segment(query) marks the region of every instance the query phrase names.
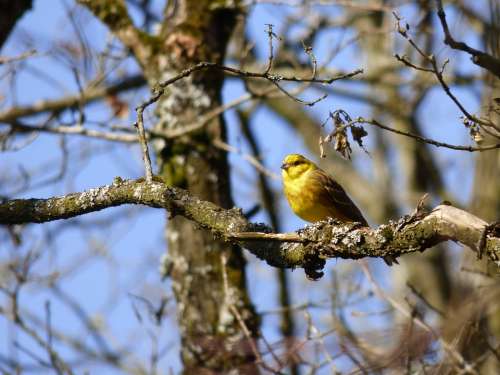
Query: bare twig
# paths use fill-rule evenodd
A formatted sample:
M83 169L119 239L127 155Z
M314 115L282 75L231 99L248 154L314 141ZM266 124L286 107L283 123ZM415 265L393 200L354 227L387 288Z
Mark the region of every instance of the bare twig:
M245 78L255 78L264 79L276 84L280 81L297 82L311 83L330 84L336 81L351 78L364 72L361 68L348 73L335 77L323 79L313 78L302 78L294 76L277 76L264 72L253 72L209 62L201 62L193 66L184 70L175 76L158 84L153 90L153 95L139 106L145 108L157 101L165 92L165 88L181 79L189 76L193 73L201 70L210 69L220 70L229 74Z
M5 315L11 320L23 331L29 336L42 348L47 352L53 369L57 374L64 374L73 375L72 369L52 347L51 342L43 339L36 330L27 325L19 309L19 293L27 274L27 270L25 274L20 274L16 273L16 276L18 283L12 292L4 291L11 300L12 310L10 315Z
M484 146L476 146L454 145L438 141L428 138L412 133L392 128L381 123L374 119L366 119L359 117L356 119L349 123L352 124L366 124L373 125L385 130L401 135L412 138L425 143L438 147L443 147L455 150L473 152L482 152L490 150L499 149L500 147L500 143Z
M234 304L231 299L232 298L229 291L227 271L226 267L227 263L227 258L226 254L221 254L222 272L224 290L225 296L225 303L229 309L236 319L240 327L244 334L246 339L249 344L252 351L256 359L256 363L260 365L264 369L274 374L281 374L279 371L267 365L267 364L263 359L261 353L260 353L256 344L256 339L252 335L244 320L238 310ZM280 367L282 367L281 361L279 359L273 352L272 348L268 347L273 357Z
M400 303L390 296L385 293L375 280L370 271L365 261L361 263L364 274L372 285L375 293L380 298L385 300L396 310L404 316L409 319L417 326L423 329L427 332L431 334L434 339L439 342L445 351L449 353L452 357L462 368L464 374L468 374L479 375L475 368L465 360L461 354L449 343L442 338L431 326L407 309Z
M273 40L276 36L276 35L273 31L273 26L274 25L270 24L265 25L267 26L266 32L268 36L268 49L269 47L268 56L268 61L267 66L264 72L265 74L269 74L271 72L273 64L274 56Z
M60 99L41 101L31 105L16 107L0 112L0 122L10 122L21 117L30 116L42 113L51 112L59 112L68 108L75 107L82 103L91 103L101 99L109 95L114 95L124 91L141 87L145 85L145 78L141 75L134 75L106 86L93 86L91 85L84 89L82 95L72 95L66 96Z
M471 59L473 63L487 70L498 78L500 78L500 60L492 55L473 48L464 42L457 42L452 36L446 19L446 15L443 8L442 0L436 0L437 14L444 32L444 43L451 47L452 49L464 51L471 55Z
M139 141L138 135L133 133L132 127L116 126L110 126L111 131L105 131L93 129L79 125L73 126L64 126L66 125L52 126L47 125L39 126L28 125L18 120L10 119L11 115L7 115L8 121L5 123L0 122L0 126L10 126L11 132L24 133L35 133L42 132L47 133L76 135L116 142L131 143L135 143ZM146 139L155 138L174 139L194 133L202 129L216 117L228 110L236 107L248 101L257 100L265 97L272 92L277 90L275 87L269 87L260 93L251 93L243 95L239 98L235 99L208 112L193 125L172 129L159 133L151 129L145 129Z
M410 36L408 32L409 26L406 24L404 28L401 24L402 18L395 11L393 14L396 19L396 29L399 34L408 41L408 42L427 63L430 64L431 68L422 67L410 62L406 56L395 55L396 59L406 65L414 69L434 74L446 94L455 104L467 119L471 122L487 128L493 128L500 132L500 127L491 121L480 118L470 113L451 91L443 76L445 68L449 60L445 60L441 67L438 67L436 57L432 54L429 55L424 52Z
M130 143L134 143L138 142L138 135L132 133L103 131L91 129L81 126L34 126L25 124L19 121L14 121L9 123L0 125L10 126L13 132L24 133L36 133L40 132L47 133L73 135L78 135L87 137L100 139L117 142ZM130 132L133 130L128 130L126 131Z
M481 152L492 150L500 149L500 143L484 146L475 146L455 145L449 144L451 143L440 142L433 139L424 137L420 135L392 128L386 125L385 125L374 119L366 119L362 117L358 117L357 119L350 119L350 121L343 123L346 128L359 124L365 124L372 125L399 135L415 139L418 141L423 142L438 147L443 147L458 151ZM331 141L334 137L335 132L325 138L320 137L319 144L322 158L324 154L323 143Z
M444 312L433 305L431 303L423 294L414 287L411 283L407 282L406 284L407 286L412 292L414 294L429 308L436 313L442 318L446 317Z
M137 115L137 123L133 125L137 126L139 136L139 140L141 147L145 169L145 176L147 182L152 182L153 175L152 171L151 160L149 154L144 126L143 113L144 109L141 105L136 109Z
M271 86L259 93L253 92L245 94L238 98L231 101L212 110L207 113L195 124L172 129L168 129L164 132L164 136L169 139L177 138L194 133L207 125L212 120L219 115L230 109L235 108L246 102L265 98L269 94L277 90L276 88Z
M16 56L0 56L0 65L6 64L19 61L24 60L37 54L37 50L31 50Z

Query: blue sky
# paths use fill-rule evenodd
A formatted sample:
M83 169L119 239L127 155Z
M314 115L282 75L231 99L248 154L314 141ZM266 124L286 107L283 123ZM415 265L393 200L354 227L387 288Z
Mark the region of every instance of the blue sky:
M78 218L84 226L98 219L102 224L85 232L85 238L77 228L66 227L60 222L26 227L24 234L25 241L19 253L35 250L44 254L36 269L36 274L42 276L81 264L86 265L64 276L61 286L65 293L81 303L92 318L105 323L105 332L118 346L127 345L142 362L149 355L152 345L151 337L159 338L160 346L169 348L159 366L179 369L178 348L179 341L174 319L168 319L160 329L146 318L141 323L135 316L131 294L145 296L157 302L162 294L171 295L168 281L161 282L158 271L158 261L165 249L162 231L165 223L164 212L142 207L119 207ZM21 73L15 78L16 98L11 97L10 82L0 81L0 93L7 97L0 110L6 109L14 103L25 104L47 99L54 99L79 90L73 75L62 62L58 64L47 55L54 40L61 43L74 37L61 1L52 0L51 7L39 0L33 10L20 21L15 34L1 51L4 56L15 55L26 50L31 42L19 43L23 35L36 35L32 45L38 50L38 56L26 62L32 67L31 73ZM143 174L139 147L66 136L66 147L69 151L70 174L63 182L26 191L14 197L45 197L79 191L112 182L113 177L135 178ZM259 109L252 121L267 167L277 174L283 156L292 152L300 152L317 159L318 153L312 154L287 124L265 109ZM0 153L0 170L6 175L18 175L22 169L39 173L37 180L42 181L59 170L61 154L59 138L42 134L27 146L16 152ZM419 115L427 136L457 144L468 144L467 132L460 127L457 110L437 88L426 100ZM446 166L445 182L461 204L467 202L471 188L471 170L473 155L445 149L435 149L439 165ZM28 310L43 317L45 301L51 300L53 322L62 330L78 337L85 332L80 320L49 292L40 292L28 286L22 291L21 302ZM275 272L249 254L248 276L251 296L259 311L276 309ZM255 171L240 155L230 153L235 204L248 210L258 198ZM251 38L256 41L259 54L266 54L265 23L275 24L278 32L283 19L281 7L266 6L250 12L248 25ZM332 281L330 272L321 282L306 281L302 269L291 272L293 301L297 303L322 300ZM310 110L320 119L326 118L330 109L345 108L354 116L369 116L369 107L332 96ZM0 330L8 333L0 339L0 354L9 356L13 350L9 343L12 335L29 348L37 350L34 343L15 330L1 317ZM107 40L107 30L90 16L84 17L87 35L92 46L102 49ZM339 69L368 68L352 49L341 53L333 63ZM248 153L249 148L240 136L234 113L227 112L229 143ZM285 231L297 229L305 224L291 213L282 197L278 203ZM278 316L270 314L264 317L263 331L269 341L279 340ZM232 79L225 85L223 95L226 102L243 94L242 84ZM477 107L478 99L468 92L457 88L456 94L472 112ZM86 111L89 118L107 118L107 105L91 105ZM356 167L366 171L371 159L356 147ZM328 270L350 268L350 262L330 260ZM124 96L136 102L147 97L147 90ZM19 254L10 254L8 246L0 251L1 258L14 258ZM379 304L353 306L367 311L381 308ZM319 63L326 52L319 44L315 50ZM444 46L437 54L438 58L453 56ZM0 193L11 195L16 189L0 186ZM92 260L81 259L90 250L98 256ZM253 220L268 222L267 216L260 212ZM99 368L99 373L113 374L118 372L110 368ZM318 313L312 317L324 325L324 316ZM340 36L333 34L324 36L325 43ZM84 163L79 161L87 152L93 155ZM272 181L273 189L280 191L280 181ZM130 61L122 69L134 70L134 64ZM53 230L53 238L47 241L47 230ZM172 303L168 308L175 319L175 309ZM122 122L129 126L133 120L132 116ZM95 345L92 336L85 341ZM29 121L35 125L40 119L36 118ZM312 89L306 96L316 95ZM116 290L115 299L108 298ZM298 313L299 323L305 319ZM382 263L374 260L377 267Z

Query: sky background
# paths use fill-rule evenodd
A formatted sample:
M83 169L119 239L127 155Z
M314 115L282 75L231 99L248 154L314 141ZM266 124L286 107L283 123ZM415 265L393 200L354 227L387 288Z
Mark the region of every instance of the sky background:
M21 305L43 318L46 300L50 300L52 320L58 328L79 338L86 331L74 312L60 301L63 295L82 304L89 317L102 324L114 347L122 347L133 352L140 363L149 355L156 339L166 353L159 364L162 369L171 368L176 372L180 367L178 352L179 342L175 319L167 319L160 328L149 319L145 304L133 296L142 296L157 303L162 295L172 296L168 280L162 281L158 272L159 260L165 249L163 234L165 215L162 211L143 207L119 207L77 218L78 227L61 222L27 226L23 233L24 242L16 255L11 253L12 246L8 243L0 244L0 257L6 260L35 249L44 253L35 268L43 284L52 273L65 270L60 283L61 292L42 292L35 286L26 286L21 295ZM127 179L141 177L143 170L139 147L71 136L66 137L64 146L68 153L68 174L61 183L47 185L43 182L59 173L61 166L61 140L53 135L40 134L17 152L0 152L0 173L5 176L22 176L23 170L33 174L33 181L41 187L16 193L23 185L0 186L0 194L14 198L47 197L69 193L111 183L115 175ZM66 15L73 7L72 1L36 0L32 11L26 14L1 52L2 56L16 55L34 47L39 53L24 63L28 69L20 69L14 80L1 79L0 84L0 111L15 105L23 105L77 93L78 85L63 56L56 63L52 56L52 44L72 40L75 35ZM288 125L262 107L252 119L252 125L261 147L265 165L278 175L282 158L289 153L302 153L318 161L318 153L312 154ZM469 144L468 133L459 126L458 111L437 88L427 99L420 114L426 136L456 144ZM445 182L460 204L465 204L470 197L473 155L445 149L434 149L440 165L446 166ZM251 297L260 313L277 308L275 271L246 252L249 265L247 272ZM302 270L291 271L293 303L327 300L324 291L333 281L333 270L350 269L352 261L330 260L326 268L326 276L318 282L307 281ZM258 199L256 175L252 167L239 154L229 153L236 206L249 210ZM250 12L248 22L249 34L262 57L266 52L265 24L274 24L279 35L285 8L277 6L261 6ZM13 338L39 354L37 346L0 316L0 356L27 358L11 345ZM310 110L322 121L332 109L344 108L353 116L370 116L369 107L355 102L331 96ZM107 30L89 14L83 13L85 32L91 45L100 51L110 39ZM334 67L347 70L370 69L369 61L365 61L351 48L341 52L333 62ZM250 149L240 135L234 112L225 113L228 125L229 143L245 153ZM302 227L305 223L294 216L281 196L279 203L280 216L284 230L289 231ZM265 314L263 322L263 333L271 343L279 338L278 314ZM244 94L243 84L231 78L224 86L223 95L225 103ZM349 36L329 32L321 38L324 42L313 47L319 64L330 42ZM105 120L110 114L106 103L87 106L87 119ZM381 283L391 289L391 271L377 259L371 263ZM356 146L354 167L369 173L371 158ZM479 98L472 93L457 89L455 93L466 106L474 112ZM146 89L123 94L124 98L136 103L148 97ZM381 308L379 303L352 306L365 312ZM110 367L85 367L103 374L120 373ZM129 60L115 72L138 70L133 61ZM450 49L443 47L435 54L441 59L451 56ZM326 324L324 315L312 312L317 325ZM462 58L453 55L453 63L466 72ZM400 9L411 25L411 7ZM122 125L131 125L135 117L132 108L130 117L122 120ZM266 215L260 212L252 220L268 222ZM319 94L311 88L303 97L314 98ZM175 306L172 301L168 306L171 317L175 318ZM272 180L275 191L281 191L280 180ZM99 349L98 340L88 336L87 341ZM366 328L358 318L351 317L355 326ZM457 29L457 37L470 38L466 32ZM84 257L90 248L97 257L90 259ZM298 315L298 321L303 331L305 317ZM36 125L43 116L26 121ZM368 151L373 144L369 135L366 139ZM79 230L78 226L90 226L84 233ZM453 20L453 28L460 24L460 20ZM75 119L68 115L66 120L70 123ZM80 72L82 81L89 78ZM137 317L137 310L142 317L142 322ZM61 345L61 353L68 353Z

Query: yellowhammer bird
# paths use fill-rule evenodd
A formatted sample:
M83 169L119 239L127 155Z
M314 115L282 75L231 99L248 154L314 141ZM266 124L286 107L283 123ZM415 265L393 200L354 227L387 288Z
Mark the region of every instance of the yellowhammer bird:
M311 161L299 154L290 154L285 157L281 166L284 190L285 195L294 213L305 221L312 222L320 221L331 217L346 222L358 222L368 227L367 222L357 207L348 196L342 187L330 176ZM396 260L386 257L384 259L389 266Z
M359 222L365 226L369 226L360 211L348 196L342 187L330 176L311 161L299 154L291 154L286 156L281 167L285 195L294 213L304 220L310 222L320 221L330 217L346 222Z

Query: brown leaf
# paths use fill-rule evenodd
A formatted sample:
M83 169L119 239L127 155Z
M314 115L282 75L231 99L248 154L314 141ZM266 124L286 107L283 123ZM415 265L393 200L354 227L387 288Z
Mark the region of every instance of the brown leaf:
M347 135L346 128L342 126L337 128L333 135L334 145L334 149L341 154L344 158L349 159L352 152L352 150L349 143Z

